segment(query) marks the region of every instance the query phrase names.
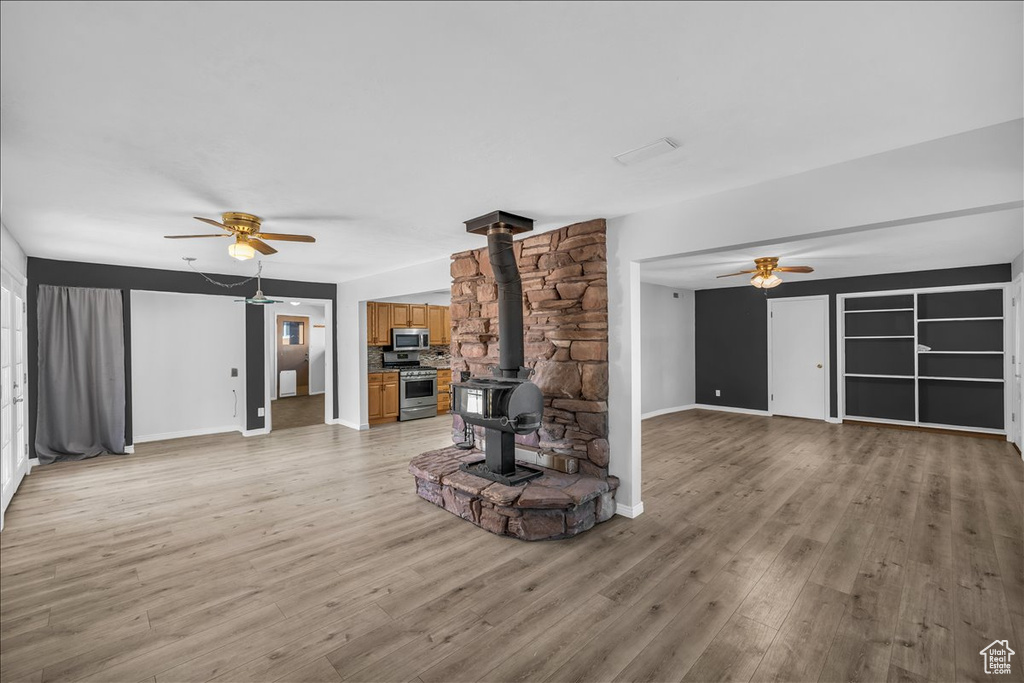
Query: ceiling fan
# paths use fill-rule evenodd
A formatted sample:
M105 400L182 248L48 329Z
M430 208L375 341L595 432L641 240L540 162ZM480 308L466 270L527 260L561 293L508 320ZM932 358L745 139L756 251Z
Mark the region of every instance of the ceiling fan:
M251 214L238 212L227 212L222 215L222 222L202 217L194 217L195 219L228 231L228 233L165 236L165 238L174 239L220 237L234 237L235 242L228 247L229 255L240 260L252 259L257 251L268 256L278 251L262 240L275 240L312 243L316 241L313 236L262 232L261 227L261 218Z
M750 284L757 288L768 289L778 286L783 281L775 273L780 272L807 273L813 272L814 268L807 266L778 266L779 257L763 257L754 259L755 269L751 270L745 270L716 277L720 278L752 273L756 274L750 279Z

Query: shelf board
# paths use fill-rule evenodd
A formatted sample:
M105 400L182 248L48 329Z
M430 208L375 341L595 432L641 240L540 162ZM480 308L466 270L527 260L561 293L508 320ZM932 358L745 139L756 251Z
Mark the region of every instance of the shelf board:
M845 373L844 377L869 378L900 379L914 380L915 376L913 375L897 375L875 374L849 373Z
M925 376L919 376L918 379L925 380L955 381L972 382L999 383L1003 383L1004 379L988 378L951 377Z
M849 310L843 311L848 314L863 313L871 313L894 312L903 312L914 311L914 308L895 308L891 309L876 309L854 310Z
M1003 435L1007 434L1005 429L997 429L965 426L961 425L951 425L921 421L909 421L849 414L845 414L839 419L883 424L942 429L972 433Z
M954 354L959 355L1001 355L1005 353L1002 351L945 351L929 350L927 351L918 351L919 354L931 354L950 355Z
M959 318L918 318L917 322L921 323L932 322L955 322L978 321L988 321L1003 320L1002 315L997 317L981 317Z
M914 339L916 335L884 335L880 336L847 336L843 338L847 340L868 339Z

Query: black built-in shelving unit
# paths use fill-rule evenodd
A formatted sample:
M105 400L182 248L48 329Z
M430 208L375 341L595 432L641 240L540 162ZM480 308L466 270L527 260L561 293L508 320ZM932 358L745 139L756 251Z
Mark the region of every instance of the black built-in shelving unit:
M843 418L860 419L1001 433L1005 431L1005 386L1004 311L1005 287L1000 285L849 295L839 296L842 315Z

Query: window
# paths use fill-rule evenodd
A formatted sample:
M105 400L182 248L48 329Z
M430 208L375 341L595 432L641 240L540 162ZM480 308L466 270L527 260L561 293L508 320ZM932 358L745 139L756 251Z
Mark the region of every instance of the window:
M296 321L284 321L282 324L282 334L281 345L302 345L305 343L304 338L304 323Z

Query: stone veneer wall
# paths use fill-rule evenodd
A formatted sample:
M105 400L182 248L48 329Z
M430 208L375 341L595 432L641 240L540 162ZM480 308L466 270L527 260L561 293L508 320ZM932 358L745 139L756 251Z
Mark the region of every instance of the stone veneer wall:
M532 378L545 396L543 428L537 434L516 438L522 444L579 458L580 473L606 478L609 453L607 437L608 345L606 225L603 218L516 240L515 248L524 290L525 365L536 370ZM491 376L490 368L498 363L497 291L486 247L452 255L451 273L453 279L450 311L453 329L451 348L453 380L457 381L459 371L468 370L474 375ZM455 416L455 429L462 430L461 419Z

